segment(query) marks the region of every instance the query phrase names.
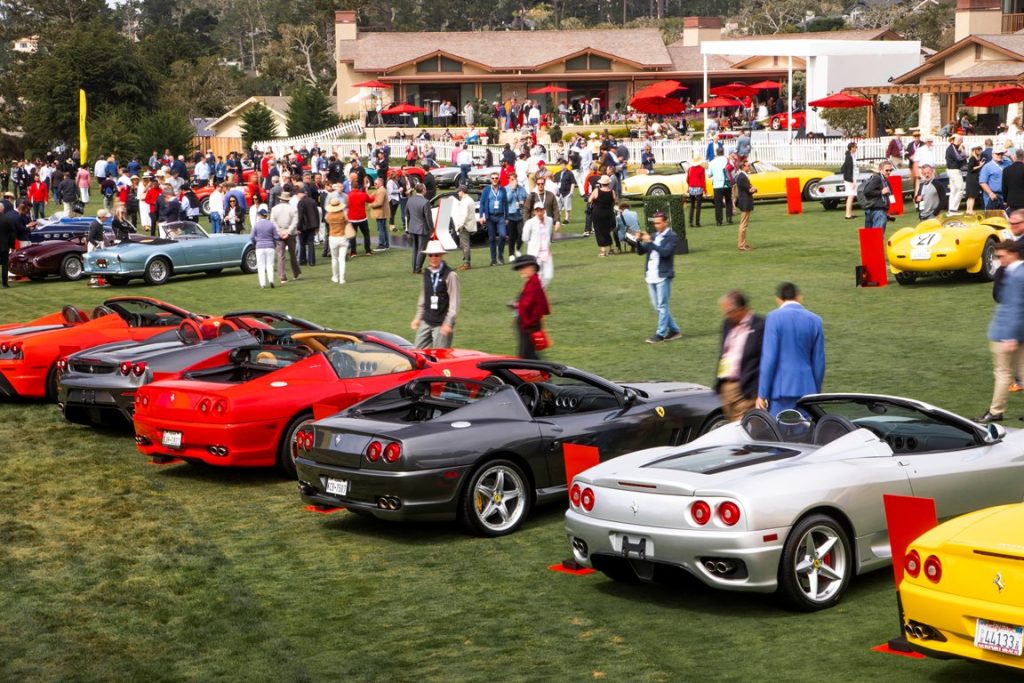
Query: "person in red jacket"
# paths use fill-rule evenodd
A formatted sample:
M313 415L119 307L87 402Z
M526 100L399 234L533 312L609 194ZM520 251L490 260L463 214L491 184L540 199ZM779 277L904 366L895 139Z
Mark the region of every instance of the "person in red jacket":
M687 171L687 179L688 193L690 200L689 221L691 226L700 226L701 211L703 198L706 190L706 183L707 181L705 169L707 165L706 161L699 157L695 157L692 162Z
M543 329L543 317L550 314L550 307L539 274L539 264L535 256L524 254L517 258L512 267L519 272L524 281L524 287L516 303L519 351L518 355L525 359L539 359L533 335Z
M33 181L29 186L27 193L27 197L32 206L32 219L37 220L41 218L45 218L45 208L49 198L49 190L47 184L41 181L39 174L34 174Z
M374 254L371 249L368 222L368 208L372 199L359 182L359 177L357 173L353 172L349 174L350 180L350 191L347 198L348 206L347 217L350 224L357 232L361 232L363 237L365 255L370 256ZM350 254L354 257L357 251L356 239L351 239ZM364 177L364 181L369 179Z

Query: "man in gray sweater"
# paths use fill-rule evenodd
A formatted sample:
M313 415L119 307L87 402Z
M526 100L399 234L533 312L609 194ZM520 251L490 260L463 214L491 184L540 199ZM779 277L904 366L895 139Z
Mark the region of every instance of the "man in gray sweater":
M290 259L291 269L295 280L299 279L301 271L298 261L296 248L298 221L298 215L294 206L290 203L291 195L289 191L281 191L279 201L270 211L270 219L278 231L279 240L275 244L276 256L279 278L282 284L287 283L285 260L286 250Z
M404 223L411 240L413 273L418 274L422 272L424 257L423 251L433 231L433 219L430 205L427 199L423 196L424 188L422 184L417 183L410 191L409 197L405 208Z

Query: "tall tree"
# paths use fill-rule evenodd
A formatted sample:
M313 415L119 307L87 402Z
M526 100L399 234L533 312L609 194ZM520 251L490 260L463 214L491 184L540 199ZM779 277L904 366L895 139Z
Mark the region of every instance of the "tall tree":
M279 135L276 121L268 108L261 104L257 104L243 113L241 129L242 138L246 149L250 149L254 142L272 139Z
M288 109L287 122L289 136L301 135L318 132L337 125L339 118L331 109L331 101L323 91L313 86L302 85L292 94Z

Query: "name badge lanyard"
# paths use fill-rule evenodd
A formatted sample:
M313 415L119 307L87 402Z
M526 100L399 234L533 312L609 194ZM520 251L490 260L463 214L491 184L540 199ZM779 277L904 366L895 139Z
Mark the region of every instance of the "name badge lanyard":
M439 298L437 295L437 288L438 288L441 276L441 270L431 273L432 291L432 295L430 298L430 304L431 310L439 310Z

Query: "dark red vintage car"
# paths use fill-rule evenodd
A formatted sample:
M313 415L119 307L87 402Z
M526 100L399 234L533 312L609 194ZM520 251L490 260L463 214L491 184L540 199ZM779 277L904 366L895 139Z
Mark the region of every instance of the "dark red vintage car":
M139 452L152 457L167 457L223 466L277 466L286 474L294 477L295 436L316 417L330 415L357 402L420 377L458 375L480 380L489 373L477 367L481 360L497 357L475 351L444 349L422 351L397 345L368 333L311 331L294 334L288 344L259 344L233 349L228 363L185 373L182 379L158 381L137 389L134 420Z

